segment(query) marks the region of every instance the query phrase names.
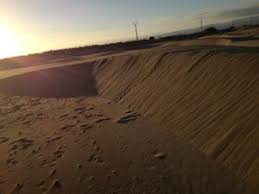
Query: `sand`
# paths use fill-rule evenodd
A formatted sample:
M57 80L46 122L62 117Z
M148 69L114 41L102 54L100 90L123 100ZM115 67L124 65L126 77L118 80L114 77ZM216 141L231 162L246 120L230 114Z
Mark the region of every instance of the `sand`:
M119 106L99 97L56 99L48 99L25 97L11 97L1 96L1 113L6 116L1 118L1 159L0 168L1 176L0 192L8 193L93 193L186 193L250 193L248 186L232 174L209 159L180 140L171 136L170 133L126 108Z
M104 96L116 102L126 104L133 109L138 111L146 117L151 118L162 125L171 130L173 134L192 144L202 152L231 169L233 173L241 177L248 182L257 188L258 172L259 168L258 163L258 113L257 105L258 101L257 85L259 78L259 55L258 49L229 48L193 47L193 50L171 51L166 51L158 50L135 56L127 56L114 59L97 68L96 75L98 82L97 87L99 92Z
M250 45L246 46L226 45L225 39L218 41L218 37L213 40L209 39L162 43L153 48L119 52L91 54L74 57L55 56L45 59L41 56L22 58L11 67L2 66L0 76L0 193L17 193L21 194L50 193L172 193L200 194L237 193L258 193L259 168L258 157L259 144L258 121L258 94L257 85L259 78L259 48ZM42 61L37 64L29 63L40 57ZM240 40L237 44L244 44Z

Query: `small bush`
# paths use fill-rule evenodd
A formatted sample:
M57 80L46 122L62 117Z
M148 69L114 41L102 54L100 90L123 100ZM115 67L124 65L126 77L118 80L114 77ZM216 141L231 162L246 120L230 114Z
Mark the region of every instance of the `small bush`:
M150 37L149 38L150 42L151 41L155 40L155 38L156 37L152 36Z
M217 33L219 31L214 27L210 27L204 30L206 31L203 32L208 33Z

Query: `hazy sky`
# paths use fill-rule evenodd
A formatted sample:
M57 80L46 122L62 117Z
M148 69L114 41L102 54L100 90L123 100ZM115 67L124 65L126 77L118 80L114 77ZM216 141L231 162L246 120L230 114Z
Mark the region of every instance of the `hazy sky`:
M172 32L177 30L195 27L199 25L197 18L200 14L206 13L205 22L210 23L222 21L231 17L238 17L239 12L243 13L245 8L250 9L244 14L253 14L252 8L259 7L258 0L159 0L0 0L0 29L9 33L13 39L22 46L24 53L36 52L45 50L107 42L130 39L134 37L133 27L131 23L136 20L139 22L139 30L142 37L160 33ZM0 48L5 48L0 41Z

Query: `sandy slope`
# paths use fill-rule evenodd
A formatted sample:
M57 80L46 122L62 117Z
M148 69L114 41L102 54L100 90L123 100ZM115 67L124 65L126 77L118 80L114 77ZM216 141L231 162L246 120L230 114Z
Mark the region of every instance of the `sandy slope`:
M169 50L163 51L159 49L137 55L110 59L104 63L97 66L95 73L97 78L97 88L102 95L111 99L117 102L125 103L134 109L140 112L148 118L152 118L170 130L176 135L191 143L200 150L209 156L228 167L234 173L240 176L252 185L256 187L259 179L258 147L259 135L258 126L257 91L256 84L259 78L259 55L258 49L236 48L221 48L213 49L210 47L198 47L181 51Z
M198 193L256 193L259 189L257 183L259 179L259 153L258 108L258 92L256 85L259 79L259 48L231 47L222 46L220 42L214 46L207 46L213 43L198 40L193 42L194 46L184 43L167 43L152 49L102 56L77 58L73 61L62 61L52 64L0 71L0 151L0 193L97 193ZM136 112L129 111L127 107Z
M1 109L0 148L1 159L0 164L0 193L17 193L32 194L45 192L50 193L161 193L216 193L251 193L245 184L226 170L187 145L157 125L145 120L139 115L99 97L85 98L51 99L45 99L25 97L12 97L0 96Z

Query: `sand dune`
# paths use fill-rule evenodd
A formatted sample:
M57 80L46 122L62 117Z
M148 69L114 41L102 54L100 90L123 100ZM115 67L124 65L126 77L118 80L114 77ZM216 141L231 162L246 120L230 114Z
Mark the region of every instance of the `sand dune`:
M140 112L148 118L152 118L170 130L176 135L191 143L200 150L217 161L224 164L236 174L240 176L248 182L255 186L258 179L258 144L259 138L257 117L258 113L256 104L258 99L256 99L257 94L256 84L259 79L259 55L258 49L226 48L221 48L213 50L208 49L204 48L191 51L175 52L157 50L134 56L127 56L118 58L114 58L101 65L97 65L96 76L98 90L104 96L117 102L125 103L130 107Z
M156 47L143 50L92 57L83 56L62 62L63 58L57 63L0 71L0 193L159 193L195 193L199 194L238 193L257 193L259 176L258 152L259 148L258 113L258 94L257 85L259 78L259 53L257 48L223 46L224 42L216 40L196 40L162 44Z

